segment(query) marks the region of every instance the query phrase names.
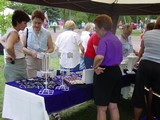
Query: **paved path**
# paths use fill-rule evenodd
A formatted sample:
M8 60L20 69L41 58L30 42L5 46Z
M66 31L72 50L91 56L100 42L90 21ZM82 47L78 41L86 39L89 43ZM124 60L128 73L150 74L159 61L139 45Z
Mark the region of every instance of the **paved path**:
M139 36L133 36L132 39L133 48L137 51L139 51L140 48L141 40Z

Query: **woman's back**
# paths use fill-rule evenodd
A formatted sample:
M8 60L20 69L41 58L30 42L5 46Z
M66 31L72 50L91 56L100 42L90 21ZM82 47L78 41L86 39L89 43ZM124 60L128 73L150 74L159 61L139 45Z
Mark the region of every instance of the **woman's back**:
M156 29L153 30L149 31L148 31L145 33L143 39L144 37L144 47L145 45L144 53L142 59L144 59L152 61L159 63L160 63L160 48L159 50L160 46L160 38L159 40L160 36L160 30Z
M78 52L79 50L79 46L78 46L81 42L79 36L76 32L72 31L68 31L70 30L66 31L65 31L58 36L56 42L56 46L58 46L60 52L74 52L74 51Z

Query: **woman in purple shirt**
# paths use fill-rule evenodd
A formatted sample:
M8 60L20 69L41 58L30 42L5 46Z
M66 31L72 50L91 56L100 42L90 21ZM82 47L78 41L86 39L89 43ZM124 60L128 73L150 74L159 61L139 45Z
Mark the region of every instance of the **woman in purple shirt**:
M94 20L96 32L100 38L100 41L96 52L96 56L94 60L94 65L93 65L95 73L94 76L94 99L95 103L97 106L97 120L106 120L106 112L108 108L110 112L110 118L114 120L119 120L120 118L119 111L117 105L119 101L120 97L120 82L122 75L119 66L122 60L122 45L118 38L114 35L111 31L113 24L111 18L107 15L102 14L102 15L97 16Z

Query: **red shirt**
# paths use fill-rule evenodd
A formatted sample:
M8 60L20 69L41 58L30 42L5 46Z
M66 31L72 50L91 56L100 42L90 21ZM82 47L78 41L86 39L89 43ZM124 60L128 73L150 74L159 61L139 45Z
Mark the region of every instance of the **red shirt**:
M95 50L93 46L98 46L98 44L100 40L100 39L96 33L94 33L90 38L88 41L87 46L86 52L85 52L84 56L88 57L89 58L93 58L93 60L96 54Z

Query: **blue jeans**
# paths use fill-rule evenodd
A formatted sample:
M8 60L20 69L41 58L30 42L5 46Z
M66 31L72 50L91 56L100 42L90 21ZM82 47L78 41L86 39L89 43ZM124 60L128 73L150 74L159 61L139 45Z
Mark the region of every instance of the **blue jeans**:
M83 56L80 60L80 68L78 69L82 70L86 68L85 65L84 61L84 57Z
M86 69L93 68L93 65L94 59L84 56L84 61Z

